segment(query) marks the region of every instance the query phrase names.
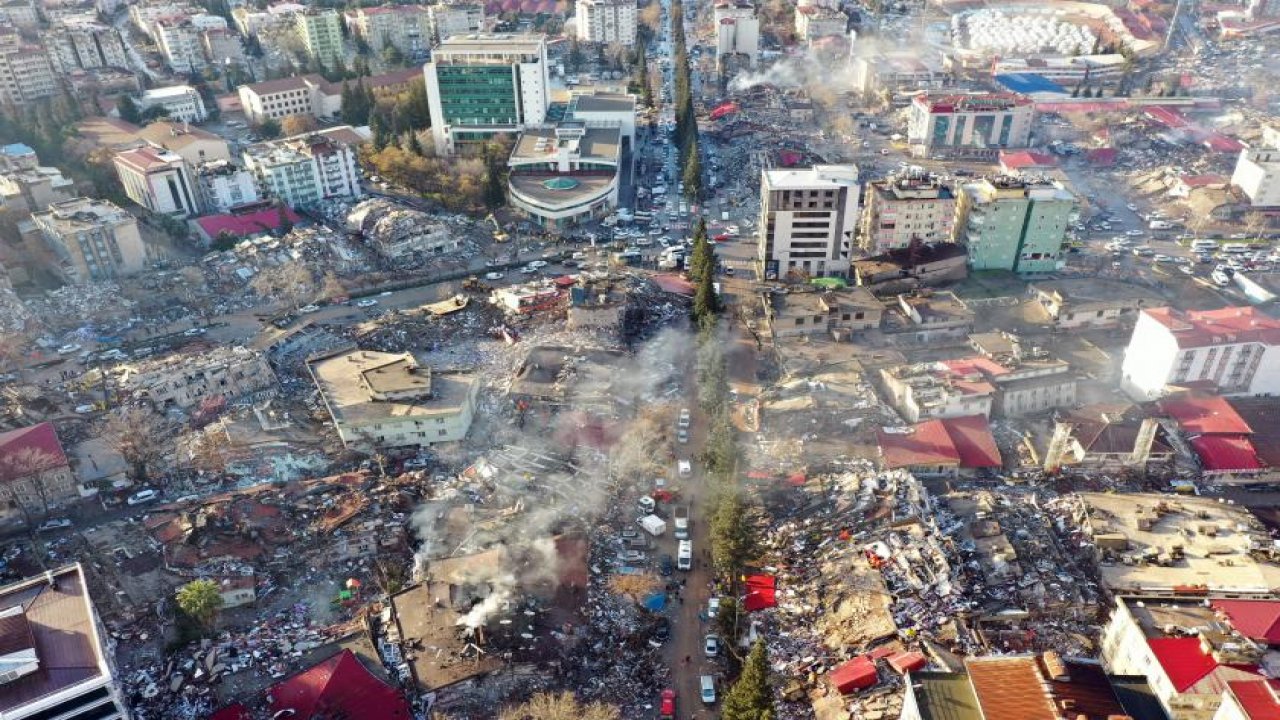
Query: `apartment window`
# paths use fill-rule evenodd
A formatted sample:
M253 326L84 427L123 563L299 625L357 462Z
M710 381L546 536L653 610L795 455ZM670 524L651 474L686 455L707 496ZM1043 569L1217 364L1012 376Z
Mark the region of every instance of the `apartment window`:
M438 436L447 436L449 430L445 429L441 429L439 430L438 431Z

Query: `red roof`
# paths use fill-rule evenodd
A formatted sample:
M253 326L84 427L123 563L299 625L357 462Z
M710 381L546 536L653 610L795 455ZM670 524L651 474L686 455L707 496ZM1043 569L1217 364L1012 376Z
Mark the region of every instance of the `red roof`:
M1247 718L1251 720L1273 720L1280 717L1280 680L1269 680L1243 681L1227 682L1229 689Z
M889 433L881 429L877 430L877 441L886 466L891 469L928 465L959 465L960 461L959 453L941 420L933 419L914 425L909 433Z
M1268 600L1212 600L1211 606L1226 616L1234 629L1248 638L1265 642L1271 645L1280 645L1280 601Z
M833 669L829 674L832 683L841 694L847 694L854 691L874 686L878 681L878 676L876 668L873 662L865 656L859 656Z
M1218 174L1203 174L1199 175L1184 175L1179 178L1179 182L1189 187L1204 187L1224 184L1229 180L1226 176Z
M927 660L921 652L902 652L892 656L887 659L888 664L896 671L903 674L921 669L927 664Z
M279 210L273 207L252 213L237 215L214 215L198 218L196 221L207 236L212 239L217 237L224 231L238 237L246 237L265 233L279 228ZM292 209L286 208L290 223L297 223L302 219Z
M1245 420L1241 417L1225 398L1217 395L1201 395L1186 394L1163 400L1159 404L1160 409L1175 420L1183 432L1189 434L1231 434L1235 435L1252 434L1252 430Z
M1258 458L1256 450L1247 436L1241 435L1203 435L1189 439L1190 443L1200 459L1204 472L1236 472L1261 470L1265 467Z
M694 285L678 275L672 274L659 274L651 277L651 280L663 291L676 294L690 296L694 294Z
M59 467L66 466L68 462L53 425L47 421L39 424L0 433L0 455L7 457L13 454L29 449L49 454L53 458L52 467Z
M317 720L321 718L342 717L346 720L387 720L411 717L409 705L399 691L383 682L369 672L349 649L342 652L272 687L268 692L273 715L288 709L294 710L293 720Z
M1182 638L1156 638L1148 639L1148 643L1161 667L1178 693L1183 693L1217 668L1218 664L1211 655L1205 653L1198 638Z
M987 419L982 414L962 417L942 419L942 422L958 453L961 467L966 468L1000 467L1002 463L1001 457Z
M1265 314L1252 307L1229 307L1216 310L1183 312L1166 307L1144 309L1143 313L1167 328L1172 333L1180 348L1201 347L1229 343L1260 342L1271 345L1280 344L1280 321Z
M952 372L960 375L969 376L977 375L996 376L1007 374L1010 370L994 361L984 356L974 356L970 357L940 361L940 362Z
M1011 169L1019 169L1031 167L1051 167L1056 166L1056 160L1052 155L1027 151L1019 151L1013 152L1001 151L999 159L1002 166Z
M1114 164L1118 156L1118 151L1114 148L1107 147L1090 149L1086 153L1086 158L1092 165L1107 166Z
M675 712L675 706L676 694L673 689L664 689L661 694L661 700L660 713L664 716L674 716Z

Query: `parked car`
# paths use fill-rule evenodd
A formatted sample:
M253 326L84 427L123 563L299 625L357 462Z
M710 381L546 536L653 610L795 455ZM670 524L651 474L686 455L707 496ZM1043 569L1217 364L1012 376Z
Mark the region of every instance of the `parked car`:
M372 307L378 305L378 300L371 298L366 298L357 301L355 306L363 308Z
M708 600L707 616L710 621L716 618L720 609L721 601L719 597L713 597Z
M716 703L716 690L714 677L710 675L700 675L700 696L702 701L706 704L710 705Z
M148 488L137 492L129 496L126 501L129 506L134 506L152 502L160 499L160 494L158 490Z
M65 518L56 518L54 519L49 519L40 524L36 531L41 532L68 528L73 525L72 520Z
M72 343L73 344L67 344L62 346L57 349L57 353L61 355L69 355L81 351L81 345Z
M704 652L707 658L714 658L718 656L720 647L720 640L717 634L709 634L705 636L704 643Z
M643 562L647 557L645 553L637 550L624 550L619 554L619 558L625 562Z
M674 570L674 559L668 554L661 556L660 565L660 571L663 576L669 576L673 574Z
M320 309L318 305L313 304L309 304L299 308L299 312L303 314L307 314L316 312Z
M500 272L490 272L485 274L485 279L492 281L501 280L506 276Z

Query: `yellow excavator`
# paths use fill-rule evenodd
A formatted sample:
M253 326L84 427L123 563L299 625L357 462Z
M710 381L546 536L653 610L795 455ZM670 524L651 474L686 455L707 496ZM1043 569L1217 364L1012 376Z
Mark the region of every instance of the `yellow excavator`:
M504 243L508 241L509 237L507 233L503 231L500 225L492 213L485 218L485 221L493 223L494 229L494 240L499 243Z

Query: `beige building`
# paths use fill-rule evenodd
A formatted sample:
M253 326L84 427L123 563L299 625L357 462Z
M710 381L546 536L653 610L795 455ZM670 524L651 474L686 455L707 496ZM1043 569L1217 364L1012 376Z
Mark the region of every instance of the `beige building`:
M232 158L229 144L219 136L204 130L181 123L169 121L157 121L146 126L136 133L136 137L150 145L164 149L180 156L189 166L194 167L204 162L221 160L229 162Z
M278 119L292 115L303 115L319 119L336 117L341 112L341 90L317 75L312 74L278 79L239 86L238 93L245 116L252 124L260 124L269 119Z
M70 199L75 196L74 182L64 177L57 168L40 166L35 152L28 146L16 143L0 147L0 208L14 210L18 212L36 212L46 209L50 204Z
M45 244L58 260L58 266L54 269L64 281L75 284L133 275L145 269L146 249L134 217L109 201L81 197L50 205L48 211L33 214L31 220L40 231Z
M55 77L48 53L42 46L27 44L14 27L0 26L0 104L20 106L38 99L52 96L56 89Z
M941 362L898 366L880 370L881 384L890 403L904 420L910 423L917 423L923 419L948 418L976 415L990 417L997 389L981 373L956 371Z
M763 293L761 297L768 329L775 338L815 335L824 335L846 340L852 333L879 328L885 305L866 288L850 288L845 290L824 292Z
M1163 305L1162 295L1133 284L1090 278L1089 279L1036 282L1028 288L1038 306L1042 309L1050 322L1059 329L1102 328L1132 325L1143 308Z
M347 26L355 35L363 39L375 53L381 53L389 46L394 47L409 58L425 55L431 46L431 19L428 7L421 5L387 5L380 7L359 8L348 12L345 17Z
M42 34L42 42L51 55L61 73L67 73L76 69L87 69L107 67L127 69L130 65L119 30L115 27L98 22L95 14L86 14L63 18L51 24L51 28Z
M160 19L154 22L157 44L169 68L178 73L192 73L201 71L207 66L200 35L201 30L186 17Z
M78 493L70 465L52 423L43 423L0 433L0 515L7 515L25 509L33 519L41 518L47 508L52 509L78 499Z
M136 365L126 365L119 379L120 388L135 398L148 399L158 407L195 408L207 397L222 396L229 402L249 397L259 400L274 394L278 387L277 378L265 356L255 350L235 345L193 355L174 355Z
M460 2L450 2L430 5L428 9L430 21L432 44L438 44L452 36L480 32L485 28L484 4Z
M913 242L925 244L951 241L956 212L956 199L952 191L938 177L931 175L902 174L871 183L867 186L866 209L862 218L862 246L871 255L909 247Z
M412 355L359 350L341 350L336 353L310 360L308 367L344 446L358 449L423 447L462 440L469 431L480 385L477 376L462 372L439 372L419 365Z

